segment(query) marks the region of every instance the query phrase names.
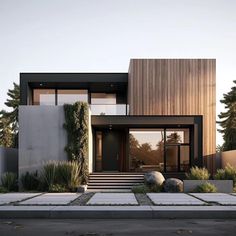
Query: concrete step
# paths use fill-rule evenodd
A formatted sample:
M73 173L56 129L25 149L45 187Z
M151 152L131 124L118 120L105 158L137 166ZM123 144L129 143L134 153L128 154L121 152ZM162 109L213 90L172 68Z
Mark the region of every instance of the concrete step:
M128 179L113 180L115 179L104 179L100 180L94 179L96 180L92 179L88 181L90 182L88 183L129 183L127 182L132 183L137 183L144 182L144 180L142 179L126 180Z
M87 191L92 192L104 192L102 191L110 192L117 191L119 192L128 191L130 192L132 188L135 184L140 184L144 182L144 178L143 174L125 173L119 173L115 172L113 173L91 173L89 177L88 187Z
M131 191L131 189L101 189L103 190L99 189L88 189L87 192L114 192L121 193L125 192L130 193Z
M138 184L136 183L128 182L126 183L89 183L89 186L133 186L134 184Z
M133 185L127 185L121 186L115 185L111 185L97 186L90 186L92 185L88 186L88 189L94 188L95 189L132 189Z

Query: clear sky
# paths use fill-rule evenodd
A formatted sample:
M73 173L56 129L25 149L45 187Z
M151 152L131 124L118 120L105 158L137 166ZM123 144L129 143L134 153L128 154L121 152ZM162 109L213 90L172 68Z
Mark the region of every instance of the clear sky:
M6 98L6 92L12 85L12 81L19 82L19 72L128 72L129 58L217 58L217 114L224 108L219 102L223 94L230 90L236 77L236 0L97 0L0 0L0 108L4 108L3 104ZM216 143L222 143L222 137L218 134Z

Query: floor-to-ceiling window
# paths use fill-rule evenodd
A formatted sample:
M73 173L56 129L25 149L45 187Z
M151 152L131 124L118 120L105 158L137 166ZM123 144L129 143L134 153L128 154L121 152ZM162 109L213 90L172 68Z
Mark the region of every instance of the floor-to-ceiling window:
M75 89L34 89L33 92L33 105L55 105L72 104L78 101L87 102L88 102L88 92L87 90Z
M173 172L186 171L189 169L190 159L190 134L188 128L180 129L168 129L165 128L161 129L130 129L129 134L129 165L130 171L146 171L153 170L165 172Z
M130 171L144 171L153 170L164 171L164 129L130 129L129 134L129 155L130 167Z
M57 105L62 105L66 103L68 104L72 104L78 101L87 102L88 102L88 94L87 90L68 90L62 89L64 90L59 89L58 91L57 89Z
M55 105L56 99L56 94L55 89L34 89L33 92L33 105Z

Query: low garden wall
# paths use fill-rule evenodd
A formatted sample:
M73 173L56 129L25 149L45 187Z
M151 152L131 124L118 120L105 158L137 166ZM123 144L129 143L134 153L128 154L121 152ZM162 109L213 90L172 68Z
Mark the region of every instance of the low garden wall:
M232 193L233 191L233 181L231 180L183 180L184 188L184 192L194 192L194 191L197 187L198 186L204 183L208 182L212 184L217 188L217 192L226 193Z
M13 172L17 174L18 170L18 149L14 148L8 148L0 147L0 176L5 172Z
M236 167L236 150L232 150L230 151L226 151L221 153L221 164L222 168L224 168L228 165L226 164L230 164L232 166Z

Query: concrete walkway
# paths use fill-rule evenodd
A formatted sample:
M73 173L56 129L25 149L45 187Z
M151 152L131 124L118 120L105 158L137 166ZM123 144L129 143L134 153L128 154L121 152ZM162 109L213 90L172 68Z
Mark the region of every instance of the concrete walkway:
M131 218L135 219L142 218L142 219L149 218L157 219L172 218L192 218L227 219L236 219L236 195L230 194L190 194L178 193L174 194L170 193L153 193L147 194L152 203L149 205L139 205L138 201L133 193L95 193L83 206L75 205L71 205L70 203L80 197L83 197L83 194L71 193L9 193L5 194L0 194L0 218L56 218L101 219L101 218L110 219L123 219Z

